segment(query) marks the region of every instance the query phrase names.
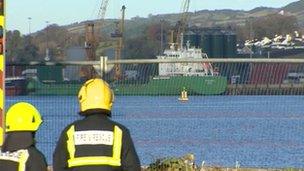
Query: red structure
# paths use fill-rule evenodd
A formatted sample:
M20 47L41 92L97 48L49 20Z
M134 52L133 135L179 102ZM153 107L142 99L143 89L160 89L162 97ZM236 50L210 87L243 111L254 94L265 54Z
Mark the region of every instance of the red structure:
M250 66L250 75L249 84L281 84L286 77L291 66L291 64L273 63L255 63Z

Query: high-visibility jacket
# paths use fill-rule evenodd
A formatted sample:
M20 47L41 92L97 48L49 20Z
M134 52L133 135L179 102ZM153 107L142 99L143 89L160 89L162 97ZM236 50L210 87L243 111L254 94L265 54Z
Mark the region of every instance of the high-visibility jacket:
M133 144L129 131L123 126L111 120L104 114L93 114L86 117L82 120L77 121L66 127L62 133L54 153L53 160L53 167L54 171L63 171L67 170L76 171L82 171L86 170L95 171L117 171L121 170L128 171L140 171L140 163Z
M29 154L28 150L19 150L15 152L0 152L0 166L7 167L6 169L8 170L17 171L26 171L26 163L28 159L29 155ZM5 165L7 166L4 166Z
M0 152L0 170L7 171L47 171L47 164L45 158L41 152L37 149L35 148L34 144L33 133L31 132L10 132L7 136Z

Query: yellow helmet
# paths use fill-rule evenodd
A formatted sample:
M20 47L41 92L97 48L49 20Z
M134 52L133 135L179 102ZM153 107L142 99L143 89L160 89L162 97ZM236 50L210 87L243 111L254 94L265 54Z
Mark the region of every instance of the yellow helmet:
M32 105L28 103L24 102L19 102L10 107L6 115L6 132L21 131L37 131L42 121L39 111Z
M101 109L109 111L111 111L112 106L114 99L114 95L108 84L103 80L101 79L90 79L82 86L78 94L78 98L80 106L80 112L82 113L90 109Z

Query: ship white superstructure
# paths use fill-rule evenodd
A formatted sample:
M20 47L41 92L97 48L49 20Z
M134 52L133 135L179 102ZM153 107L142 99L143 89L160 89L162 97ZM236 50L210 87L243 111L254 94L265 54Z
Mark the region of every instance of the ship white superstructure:
M213 70L213 68L211 64L206 62L205 63L201 62L199 63L160 63L159 66L159 76L206 76L211 75L209 76L217 75ZM158 59L170 59L174 60L178 59L182 60L183 59L204 59L204 58L208 59L207 53L203 53L201 49L193 47L190 47L190 44L188 40L185 49L182 45L180 49L176 49L175 44L173 43L171 44L169 49L164 50L164 55L160 56L157 56Z

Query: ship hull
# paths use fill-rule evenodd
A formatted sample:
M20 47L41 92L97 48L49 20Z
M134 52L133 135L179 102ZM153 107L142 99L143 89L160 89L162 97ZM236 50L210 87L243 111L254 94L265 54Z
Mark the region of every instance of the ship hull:
M81 84L79 83L42 83L37 80L30 80L27 86L28 95L41 96L55 96L59 95L72 96L76 96L81 87Z
M215 95L224 94L226 90L227 86L227 78L220 76L173 76L171 77L155 77L147 82L148 83L138 84L121 83L118 85L113 87L115 95L139 95L137 96L144 95L180 95L180 92L185 88L189 95Z
M197 76L176 76L172 77L155 77L144 83L134 83L122 82L118 84L111 84L114 91L115 95L140 96L151 95L151 96L162 95L180 95L180 92L185 88L189 95L215 95L224 94L226 90L227 86L227 78L220 76L203 76L205 77ZM28 86L29 95L77 95L78 92L82 84L45 84L35 81L30 83L32 85Z

